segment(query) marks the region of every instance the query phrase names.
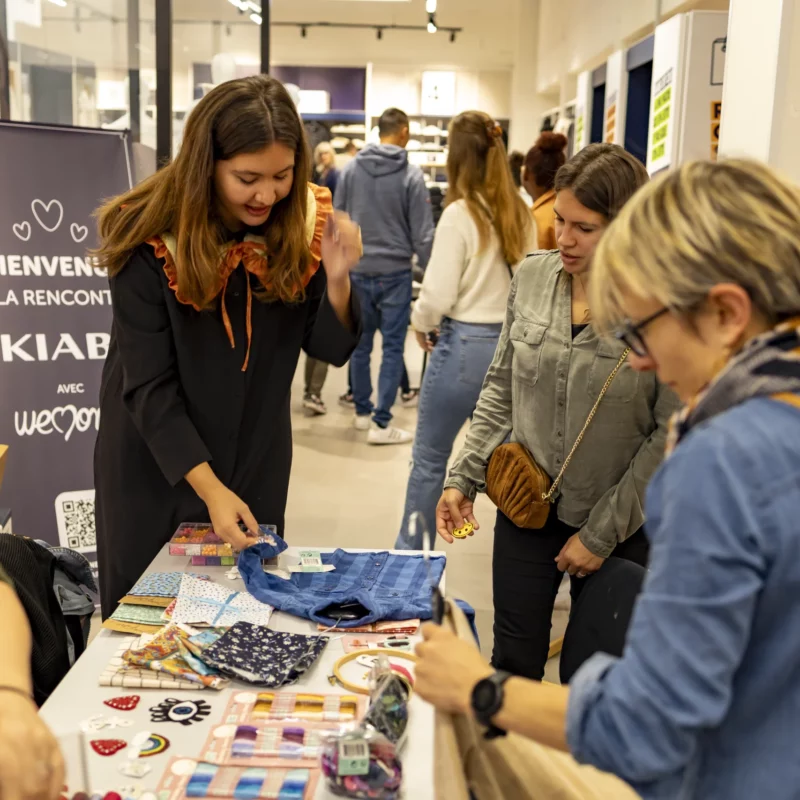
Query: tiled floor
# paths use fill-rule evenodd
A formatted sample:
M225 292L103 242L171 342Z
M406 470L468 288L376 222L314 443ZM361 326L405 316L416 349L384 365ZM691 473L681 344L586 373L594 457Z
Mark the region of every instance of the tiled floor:
M338 405L337 399L346 389L347 369L330 369L323 395L329 413L322 417L306 417L302 408L304 355L302 355L293 389L294 458L286 520L286 535L292 543L315 546L369 547L388 548L393 546L401 520L411 451L411 445L375 447L366 444L366 434L352 428L352 412ZM447 593L466 600L477 610L477 624L484 652L488 656L491 650L493 620L490 570L493 534L494 506L481 494L476 505L476 515L483 524L481 531L473 537L448 547L448 568ZM409 336L406 349L406 362L412 385L418 385L423 353ZM394 410L396 424L413 432L416 425L416 409L410 410L397 405ZM557 611L554 620L553 638L562 634L566 622L566 611ZM546 679L557 681L557 660L553 659L548 666ZM373 381L376 382L379 365L378 339L373 359ZM466 426L459 441L464 441Z

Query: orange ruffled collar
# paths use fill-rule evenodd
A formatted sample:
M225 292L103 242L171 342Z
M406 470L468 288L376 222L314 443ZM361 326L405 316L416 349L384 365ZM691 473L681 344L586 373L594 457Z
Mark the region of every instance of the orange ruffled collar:
M248 273L255 275L266 289L270 289L272 284L268 262L268 255L264 237L249 234L240 242L231 242L221 248L218 281L209 293L207 303L221 295L221 307L223 322L231 347L236 347L232 326L225 303L227 285L231 275L242 262ZM311 255L310 261L302 278L302 285L298 289L306 287L320 266L322 237L326 221L333 212L331 193L329 189L309 183L307 198L306 233ZM177 271L175 263L176 239L172 233L168 232L147 240L147 244L153 247L156 257L164 259L164 271L168 279L170 288L180 303L191 306L199 311L199 307L181 295L178 284ZM246 371L249 362L252 340L252 288L249 278L247 284L247 308L246 315L247 349L242 371Z

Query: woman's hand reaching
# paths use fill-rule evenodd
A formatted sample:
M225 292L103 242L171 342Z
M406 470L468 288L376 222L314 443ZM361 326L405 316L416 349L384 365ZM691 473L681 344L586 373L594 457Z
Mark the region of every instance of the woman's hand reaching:
M247 505L234 493L221 484L218 488L207 496L206 502L211 522L215 533L224 541L231 544L235 550L242 550L254 544L259 530L258 524ZM242 532L239 526L240 521L247 527L247 532Z
M480 526L474 515L474 509L473 502L466 497L462 492L454 488L447 488L444 492L437 505L436 512L436 532L447 542L451 544L454 540L452 531L463 526L466 521L472 523L474 530L479 530Z

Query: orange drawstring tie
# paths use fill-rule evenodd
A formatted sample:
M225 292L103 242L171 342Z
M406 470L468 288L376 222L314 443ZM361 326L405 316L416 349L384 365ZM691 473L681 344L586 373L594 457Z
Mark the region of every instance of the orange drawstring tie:
M249 272L245 270L247 289L246 326L247 345L245 359L241 371L245 372L248 367L252 343L252 289ZM226 295L228 282L229 278L226 278L223 284L221 294L221 308L223 323L232 349L235 349L235 339L231 322L226 305Z

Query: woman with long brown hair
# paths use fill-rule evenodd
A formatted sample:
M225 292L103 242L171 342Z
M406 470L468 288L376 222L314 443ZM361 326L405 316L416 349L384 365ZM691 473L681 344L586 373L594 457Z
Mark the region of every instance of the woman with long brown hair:
M408 538L408 519L413 512L421 511L432 524L455 437L472 414L501 332L513 269L537 245L533 221L513 182L499 126L484 112L471 111L460 114L451 123L449 137L447 205L437 227L432 254L411 320L421 347L432 353L420 393L418 421L404 513L396 547L418 549L422 543Z
M509 435L555 484L548 516L537 530L515 512L513 503L498 509L493 547L494 663L497 668L540 681L547 661L553 604L564 572L570 574L573 601L611 555L644 565L648 547L642 531L644 491L663 454L668 419L678 399L652 375L640 374L627 363L624 344L598 338L587 299L594 251L612 220L649 177L640 162L616 144L594 144L583 149L560 169L555 180L555 212L558 252L542 251L528 257L516 273L509 296L504 329L480 395L465 446L455 460L437 508L437 532L450 543L465 519L479 529L472 504L478 491L486 491L488 460ZM626 620L619 614L616 624L623 640ZM540 499L522 489L523 499Z
M101 385L101 422L95 454L96 517L103 616L108 616L182 521L210 521L218 535L237 549L248 546L260 523L275 524L282 536L291 460L290 387L301 349L329 363L343 365L357 342L358 314L351 297L349 273L360 257L359 231L344 215L333 215L330 191L309 184L310 158L303 127L290 96L277 80L261 75L221 84L200 101L187 122L182 149L174 161L125 195L112 199L98 212L101 243L96 255L109 274L114 314L110 347Z

